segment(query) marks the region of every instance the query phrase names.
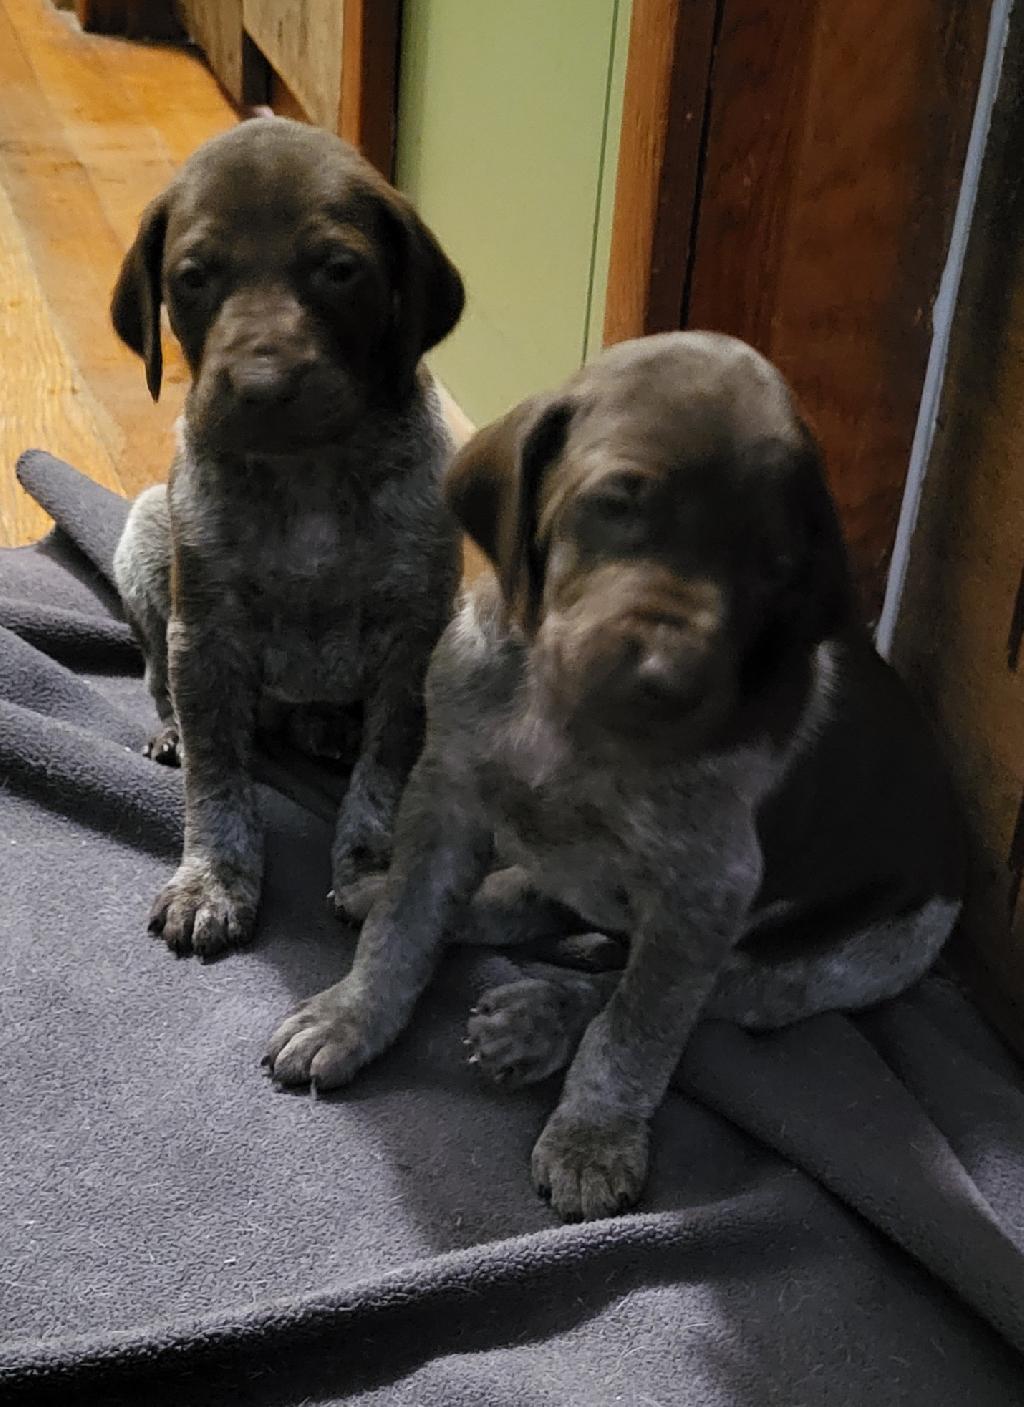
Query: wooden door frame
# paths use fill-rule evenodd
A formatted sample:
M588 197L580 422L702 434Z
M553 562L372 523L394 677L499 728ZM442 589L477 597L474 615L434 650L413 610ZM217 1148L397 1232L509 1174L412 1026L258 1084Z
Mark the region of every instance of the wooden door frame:
M632 0L608 275L604 329L604 344L680 327L698 203L711 69L722 0Z
M341 86L337 130L340 136L354 145L389 179L393 173L395 156L401 0L344 0Z
M950 6L943 0L862 0L858 8L823 0L633 0L606 298L605 343L690 325L733 333L779 364L821 441L868 619L881 608L931 344L930 316L948 249L988 27L987 7ZM871 76L868 25L898 38L889 65Z

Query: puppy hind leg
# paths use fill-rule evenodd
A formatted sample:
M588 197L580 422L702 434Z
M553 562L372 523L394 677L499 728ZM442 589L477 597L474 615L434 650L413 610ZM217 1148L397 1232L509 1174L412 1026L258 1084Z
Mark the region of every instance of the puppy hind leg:
M577 974L543 964L528 964L522 979L491 988L482 995L468 1020L466 1042L470 1060L489 1080L514 1087L538 1082L568 1066L589 1023L605 1005L619 979L619 973Z
M751 1030L778 1028L827 1011L858 1010L898 996L928 971L951 933L960 909L958 902L938 896L911 913L860 929L844 938L826 952L774 962L759 960L755 952L739 949L731 955L705 1011L706 1016L729 1020Z
M450 935L450 941L469 946L502 947L560 940L587 927L582 920L569 909L541 893L522 866L510 866L492 871L480 886L457 932Z
M596 971L621 968L625 961L625 947L617 940L602 934L585 932L586 923L571 910L540 893L521 867L514 866L491 871L460 918L458 928L445 936L447 942L463 946L500 948L525 945L531 958L561 966ZM387 871L379 871L362 877L332 895L338 916L357 926L365 920L385 884Z
M590 1021L602 1009L617 984L627 956L623 943L602 933L587 932L585 922L570 909L540 893L523 867L513 866L492 872L481 886L454 941L468 945L497 947L521 946L529 956L544 960L525 964L522 979L491 988L482 995L469 1018L466 1041L470 1061L495 1083L519 1086L538 1082L568 1066Z
M180 738L168 681L167 627L170 609L170 569L171 551L170 528L165 485L157 485L145 491L135 500L116 550L113 565L115 579L127 618L143 652L147 687L153 699L162 727L143 748L146 755L163 764L180 765Z
M467 946L505 947L516 946L524 949L524 956L560 968L588 972L622 971L628 957L628 946L624 940L613 935L588 930L587 922L570 908L542 893L522 866L512 866L491 872L481 886L458 933L451 934L451 941Z

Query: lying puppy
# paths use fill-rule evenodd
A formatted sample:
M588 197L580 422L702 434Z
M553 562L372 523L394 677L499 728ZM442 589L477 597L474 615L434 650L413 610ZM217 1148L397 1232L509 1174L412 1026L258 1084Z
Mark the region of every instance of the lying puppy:
M628 962L620 976L532 976L488 994L470 1021L469 1038L481 1067L498 1078L541 1079L573 1056L560 1101L533 1151L533 1181L564 1217L600 1217L635 1202L646 1176L649 1123L699 1017L722 1016L754 1029L779 1026L831 1009L855 1009L895 996L924 973L946 940L959 910L962 864L958 809L920 717L858 623L842 540L815 446L777 372L749 347L723 336L677 333L618 345L552 395L531 400L476 436L457 457L446 484L452 506L498 573L475 589L437 647L428 679L428 739L401 806L393 865L363 928L350 976L304 1004L273 1036L265 1059L279 1082L340 1086L399 1034L448 937L509 942L592 929L628 940ZM494 850L506 866L480 887Z
M112 316L118 335L145 360L148 385L155 399L161 384L160 310L163 299L193 376L169 485L148 490L136 500L115 557L115 573L126 610L145 651L149 685L165 727L150 747L157 760L176 760L180 732L185 774L186 828L183 864L155 902L150 925L174 950L208 957L251 936L261 883L262 841L249 768L258 724L274 725L315 752L342 752L346 708L362 704L361 742L333 841L332 866L336 890L364 867L386 863L395 806L422 741L422 687L430 652L449 618L457 576L457 532L439 483L451 449L432 384L418 366L421 355L452 330L464 306L461 278L412 209L352 148L323 131L281 119L247 121L202 147L146 211L113 295Z

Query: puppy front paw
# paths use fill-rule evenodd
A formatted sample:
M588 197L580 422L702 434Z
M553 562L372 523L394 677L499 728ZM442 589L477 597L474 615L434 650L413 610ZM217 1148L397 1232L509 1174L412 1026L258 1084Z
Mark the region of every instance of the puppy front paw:
M373 1055L366 1016L357 1003L347 1000L343 991L333 987L309 999L279 1025L269 1041L262 1062L275 1082L287 1086L310 1085L316 1090L337 1088L346 1084Z
M173 767L180 767L182 763L182 756L179 730L174 723L165 726L150 739L143 749L143 755L162 765Z
M254 886L237 880L231 882L219 876L209 867L192 865L185 861L158 896L152 908L148 926L151 933L162 938L172 951L180 955L192 953L206 961L230 949L241 947L250 940L254 928L257 896Z
M568 1063L581 1033L571 1016L564 994L552 981L528 978L492 988L483 994L468 1021L466 1042L470 1050L470 1061L478 1065L481 1073L498 1083L515 1087L541 1081Z
M619 1116L606 1119L589 1118L558 1109L549 1121L533 1150L531 1169L535 1188L564 1220L589 1220L609 1216L625 1210L637 1201L647 1176L649 1133L646 1121Z

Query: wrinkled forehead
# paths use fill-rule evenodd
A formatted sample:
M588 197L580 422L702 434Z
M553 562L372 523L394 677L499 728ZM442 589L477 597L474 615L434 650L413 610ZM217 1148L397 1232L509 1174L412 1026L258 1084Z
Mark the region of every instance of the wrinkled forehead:
M774 441L797 447L802 434L788 387L774 367L756 352L733 339L707 334L679 334L616 347L580 375L581 412L574 420L573 448L576 454L591 459L622 457L656 469L711 460L726 462L757 442Z
M341 151L288 141L265 141L203 148L184 167L174 187L168 215L168 237L173 243L187 231L202 229L207 236L270 236L277 233L301 237L341 225L374 232L380 202L357 167Z
M576 406L562 452L543 480L540 493L541 519L550 524L577 494L614 480L658 490L646 498L654 512L691 506L693 518L730 520L753 487L750 477L758 462L758 450L770 445L798 450L804 438L787 385L769 362L733 339L697 334L676 334L616 347L574 378L571 391Z

